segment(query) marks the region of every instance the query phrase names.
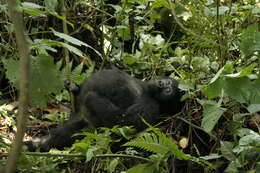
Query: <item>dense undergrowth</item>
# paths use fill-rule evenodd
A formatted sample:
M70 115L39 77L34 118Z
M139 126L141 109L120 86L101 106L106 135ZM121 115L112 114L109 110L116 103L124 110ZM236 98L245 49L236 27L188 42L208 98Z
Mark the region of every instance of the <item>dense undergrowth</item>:
M147 124L148 130L133 135L128 127L115 127L111 129L99 129L94 132L82 132L85 138L63 151L53 150L46 155L42 154L24 153L19 157L18 172L126 172L130 173L185 172L242 172L253 173L260 172L260 72L260 37L259 26L260 4L258 0L232 1L228 0L182 1L154 0L123 0L119 1L105 0L78 0L66 1L65 9L61 1L51 0L33 0L21 2L31 54L32 66L30 80L30 120L27 137L32 135L45 133L39 129L48 129L48 123L60 122L68 117L68 109L70 101L69 94L64 88L64 80L79 84L96 69L105 68L108 64L113 64L140 79L149 79L155 76L165 74L177 79L180 83L180 87L186 93L183 97L185 104L181 112L175 115L163 115L161 123L154 127ZM15 122L17 113L14 105L17 98L19 58L17 53L12 24L9 19L7 5L1 1L0 10L0 104L0 128L1 164L5 163L5 153L9 151L9 145L13 138L12 134L16 128Z

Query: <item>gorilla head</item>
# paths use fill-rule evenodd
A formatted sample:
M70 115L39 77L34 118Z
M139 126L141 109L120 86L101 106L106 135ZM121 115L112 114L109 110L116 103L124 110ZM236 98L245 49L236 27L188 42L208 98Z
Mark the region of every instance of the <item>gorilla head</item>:
M176 80L166 77L160 77L158 78L157 78L148 82L148 83L151 87L152 88L150 92L153 92L153 94L151 93L152 96L160 102L165 102L170 100L175 97L178 93L179 91L178 87L178 83Z

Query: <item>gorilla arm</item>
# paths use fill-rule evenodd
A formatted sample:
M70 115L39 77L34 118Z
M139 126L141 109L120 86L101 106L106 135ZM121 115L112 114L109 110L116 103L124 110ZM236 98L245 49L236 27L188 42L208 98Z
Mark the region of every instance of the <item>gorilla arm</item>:
M142 118L149 123L153 123L156 122L159 117L160 114L159 109L159 105L156 100L153 99L149 97L139 97L141 98L137 99L135 103L128 108L123 116L122 120L125 121L121 124L124 125L132 125L138 130L142 130L146 128L146 127L142 121Z
M114 125L121 124L120 119L122 113L119 107L117 106L113 103L107 98L101 96L97 93L93 91L89 91L91 92L88 92L84 99L84 108L88 107L91 115L90 117L82 116L85 117L85 121L90 121L94 127L113 127Z

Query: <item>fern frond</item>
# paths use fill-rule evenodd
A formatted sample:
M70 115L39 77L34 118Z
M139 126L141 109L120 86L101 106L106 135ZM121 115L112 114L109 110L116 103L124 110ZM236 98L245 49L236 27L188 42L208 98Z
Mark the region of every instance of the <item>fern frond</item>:
M124 146L133 146L147 151L152 152L159 154L167 154L165 153L169 152L169 148L163 144L161 140L156 134L152 133L145 133L144 135L124 144Z
M125 143L124 146L131 146L135 147L151 152L158 154L164 155L164 157L168 157L172 155L174 155L177 159L182 160L190 160L198 163L204 165L208 165L206 166L212 167L212 165L208 162L199 158L194 157L188 154L186 154L181 150L179 149L177 144L173 142L174 141L159 130L160 129L155 128L144 121L149 127L151 131L149 133L147 132L145 133L141 136L134 139L129 142Z
M169 138L163 133L157 129L156 128L152 128L152 132L148 133L146 133L140 137L137 138L130 141L123 145L126 146L131 146L135 147L151 152L164 155L168 153L171 155L173 155L177 158L181 160L192 160L192 158L190 155L183 153L173 141L173 140Z

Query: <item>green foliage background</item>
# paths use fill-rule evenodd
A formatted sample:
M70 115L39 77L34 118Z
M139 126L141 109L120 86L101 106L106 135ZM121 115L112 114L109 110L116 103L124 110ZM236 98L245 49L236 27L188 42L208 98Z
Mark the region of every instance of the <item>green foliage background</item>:
M186 102L185 107L181 114L169 119L168 124L172 124L179 118L189 125L189 129L184 135L190 139L188 149L182 151L166 136L151 127L152 131L137 137L124 145L140 148L151 152L148 162L133 167L127 172L167 172L172 167L168 163L173 156L179 159L189 160L201 164L203 168L214 169L229 172L256 172L260 171L259 123L255 129L248 125L248 121L253 117L259 116L260 106L260 37L259 26L260 4L258 0L229 1L211 0L200 1L140 0L102 1L80 0L66 1L67 17L61 15L60 1L50 0L21 2L21 8L24 14L24 21L28 34L28 41L30 45L32 64L30 80L30 102L38 107L43 108L56 96L63 92L64 88L63 83L68 80L79 84L95 70L102 68L109 64L114 64L140 79L149 79L158 75L167 74L176 79L180 82L180 88L186 92L183 98ZM13 34L13 25L9 22L7 5L3 3L0 7L0 21L2 21L0 28L0 96L14 92L2 90L7 86L17 90L19 85L19 59ZM109 145L116 141L110 140L110 133L101 134L97 133L84 133L88 138L74 145L72 150L85 154L87 161L91 161L95 154L106 154L110 152ZM197 137L192 136L194 129L199 129L207 134L214 142L214 147L206 152L196 141ZM100 171L128 170L121 165L120 159L108 159L93 169ZM63 22L70 28L68 33L63 32ZM125 138L124 129L117 128ZM68 49L69 61L65 59ZM165 128L172 133L171 126ZM199 134L203 141L205 135ZM108 140L102 142L100 137ZM7 77L9 84L5 83ZM2 113L3 117L8 115Z

